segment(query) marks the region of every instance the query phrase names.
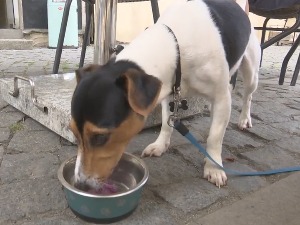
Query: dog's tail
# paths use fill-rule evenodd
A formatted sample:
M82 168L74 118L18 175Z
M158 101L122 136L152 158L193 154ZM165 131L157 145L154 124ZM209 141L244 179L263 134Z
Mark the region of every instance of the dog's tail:
M248 0L236 0L237 4L246 12L247 15L249 13L249 9Z

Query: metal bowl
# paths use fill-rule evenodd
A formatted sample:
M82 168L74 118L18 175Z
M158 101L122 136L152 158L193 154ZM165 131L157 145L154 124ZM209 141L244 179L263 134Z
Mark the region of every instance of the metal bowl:
M139 158L129 153L124 153L122 157L110 178L115 183L122 187L119 193L108 195L96 195L85 192L74 187L74 171L76 159L76 155L70 159L63 162L58 171L58 178L63 187L68 204L71 209L76 215L85 220L92 222L113 222L121 219L129 215L137 206L141 196L142 188L148 179L149 173L148 169L143 161Z

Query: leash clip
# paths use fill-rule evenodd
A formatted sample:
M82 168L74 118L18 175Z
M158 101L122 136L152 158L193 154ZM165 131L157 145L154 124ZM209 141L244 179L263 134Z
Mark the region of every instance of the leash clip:
M187 101L186 99L182 99L181 96L180 87L177 87L177 89L174 85L173 96L173 101L169 103L171 113L172 112L177 113L179 109L187 110L188 108Z
M174 113L173 115L170 115L168 119L167 124L171 127L175 127L175 125L174 125L176 120L178 119L176 115L175 117Z
M174 101L170 102L169 101L170 111L174 113L173 114L169 116L168 121L169 122L167 122L170 127L174 127L175 120L176 121L177 121L179 117L178 116L178 110L181 109L185 110L188 109L187 102L187 100L186 99L182 99L181 96L180 87L177 87L177 89L174 85L173 96L173 100Z

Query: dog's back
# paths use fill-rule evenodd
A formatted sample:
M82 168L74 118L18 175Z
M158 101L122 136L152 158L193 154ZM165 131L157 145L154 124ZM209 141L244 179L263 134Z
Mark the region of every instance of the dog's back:
M214 52L218 52L217 57L225 51L227 61L230 69L236 64L243 54L247 46L251 30L250 22L244 11L232 0L195 0L185 1L180 0L173 6L159 19L158 23L169 25L176 35L181 49L181 54L186 54L188 55L192 52L200 53L204 52L206 55L209 51L211 53L210 57L214 55ZM192 47L193 51L189 51ZM217 32L221 35L216 35ZM195 51L198 47L199 50ZM203 60L202 55L201 58Z

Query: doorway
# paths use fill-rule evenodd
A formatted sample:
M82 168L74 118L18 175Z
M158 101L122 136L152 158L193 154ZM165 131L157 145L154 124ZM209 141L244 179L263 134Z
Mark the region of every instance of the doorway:
M4 0L0 1L0 29L6 29L15 28L16 23L15 25L14 10L14 0Z

